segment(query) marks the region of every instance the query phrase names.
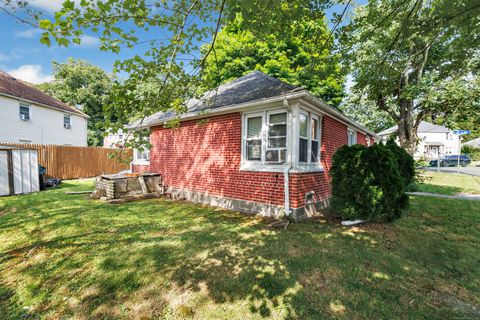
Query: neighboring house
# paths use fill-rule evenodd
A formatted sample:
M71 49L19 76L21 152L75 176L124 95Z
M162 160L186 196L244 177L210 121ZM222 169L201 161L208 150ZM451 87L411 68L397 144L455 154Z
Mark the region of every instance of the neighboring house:
M417 159L435 159L447 155L458 155L460 151L460 140L459 136L453 133L453 131L444 126L436 125L422 120L417 131L417 135L419 139L414 158ZM397 134L398 130L398 126L394 126L377 134L382 141L386 142L392 134ZM395 141L399 144L398 137Z
M110 133L106 136L104 138L103 143L103 147L108 148L119 148L123 146L127 137L128 133L122 132L124 131L120 130L115 133Z
M284 213L293 219L300 220L326 204L331 194L331 185L328 173L331 166L331 158L338 148L346 144L372 144L376 135L353 121L300 87L293 86L260 72L255 71L206 93L200 100L193 100L188 103L188 111L180 116L181 121L178 127L168 129L164 124L175 117L175 113L158 113L145 119L142 128L150 128L150 153L135 154L133 168L135 172L157 172L162 174L167 191L191 201L204 203L245 212L258 213L267 216L278 216Z
M475 148L480 148L480 138L476 138L476 139L471 140L462 144L462 146L463 146L467 145L472 147Z
M81 111L62 102L29 85L26 83L0 71L0 143L22 143L45 144L67 145L78 146L87 146L87 115Z

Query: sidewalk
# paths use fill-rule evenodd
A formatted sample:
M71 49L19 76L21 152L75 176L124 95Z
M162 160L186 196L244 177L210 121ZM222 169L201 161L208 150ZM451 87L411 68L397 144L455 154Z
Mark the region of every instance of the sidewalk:
M480 200L480 194L472 194L460 193L456 195L449 195L433 193L425 192L407 192L408 195L423 196L430 196L444 198L458 199L469 200Z

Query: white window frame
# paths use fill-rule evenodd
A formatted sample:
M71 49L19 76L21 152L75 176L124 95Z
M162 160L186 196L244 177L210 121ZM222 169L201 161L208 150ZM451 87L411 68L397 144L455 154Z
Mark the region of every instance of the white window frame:
M266 157L267 151L272 150L278 150L279 161L267 161L265 158L265 163L274 164L282 164L287 162L288 154L287 156L288 150L288 146L287 142L288 136L288 114L287 110L274 110L270 111L267 111L266 114L265 125L266 123L265 131L265 135L266 141L265 145L264 156ZM270 121L270 116L276 114L285 114L286 116L285 127L286 125L286 132L285 136L275 136L269 137ZM280 147L268 147L268 138L281 138L285 137L286 142L284 148ZM281 150L285 150L285 161L281 161L280 156ZM283 123L278 123L281 124ZM263 148L263 143L262 146Z
M22 103L19 103L19 119L23 121L31 121L32 119L31 106L28 104L24 103L20 102ZM28 110L28 119L22 119L22 115L21 111L22 107L27 108Z
M242 114L241 157L241 161L240 170L247 171L282 172L288 169L290 173L313 172L325 172L321 162L322 136L322 119L323 114L307 106L301 109L300 104L294 104L290 109L275 107L266 108L261 111L247 111ZM270 123L270 114L287 113L286 152L286 162L269 162L265 159L268 142L268 131ZM262 148L261 161L247 159L247 119L251 117L258 117L262 116ZM299 117L300 113L306 114L309 123L307 127L308 143L308 147L307 162L299 162L299 138L300 140ZM312 132L311 123L313 123L312 118L318 120L317 124L318 136L318 162L311 161L311 137Z
M148 148L147 148L144 150L134 149L134 159L133 163L135 164L142 165L149 165L150 161L150 154L151 150ZM147 154L147 156L146 158L140 157L141 154ZM148 139L149 144L150 142L150 134L145 138Z
M244 149L244 157L248 162L255 163L264 163L265 152L264 147L265 149L264 128L264 124L265 120L263 112L259 112L255 113L245 114L244 121L244 126L243 124L244 130L242 142L242 145ZM248 160L248 150L246 146L248 140L258 140L260 139L261 141L261 153L260 160ZM251 118L257 118L255 117L260 117L262 122L262 126L260 132L260 137L248 138L248 119Z
M317 114L301 109L298 115L298 126L297 135L298 147L296 151L297 153L297 165L301 167L304 166L314 167L321 166L321 133L322 127L321 122L323 117ZM313 119L317 120L317 127L316 129L318 133L318 148L317 153L318 161L312 161L312 129ZM307 162L300 162L300 138L307 138ZM307 137L300 136L300 116L303 115L307 117Z
M357 131L351 128L348 128L347 131L347 142L348 146L351 146L357 144ZM350 133L352 133L353 141L350 140Z
M71 119L72 121L71 117L72 118L70 114L64 113L63 116L63 127L66 129L71 129L72 125L72 122ZM65 122L66 116L68 119L68 125L69 125L67 128L67 123Z

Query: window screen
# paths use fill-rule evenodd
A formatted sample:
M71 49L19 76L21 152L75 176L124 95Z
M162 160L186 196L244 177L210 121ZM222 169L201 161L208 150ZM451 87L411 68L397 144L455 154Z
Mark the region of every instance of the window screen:
M247 142L246 140L247 158L248 160L259 161L261 160L261 139L262 123L262 119L261 115L256 117L251 117L247 118Z

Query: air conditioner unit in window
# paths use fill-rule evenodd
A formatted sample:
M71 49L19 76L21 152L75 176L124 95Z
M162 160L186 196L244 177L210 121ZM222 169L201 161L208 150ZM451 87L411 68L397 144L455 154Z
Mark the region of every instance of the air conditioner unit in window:
M21 120L26 121L28 121L30 119L29 116L30 115L24 114L20 114L20 116Z
M65 123L64 124L64 128L69 129L71 128L71 124Z

